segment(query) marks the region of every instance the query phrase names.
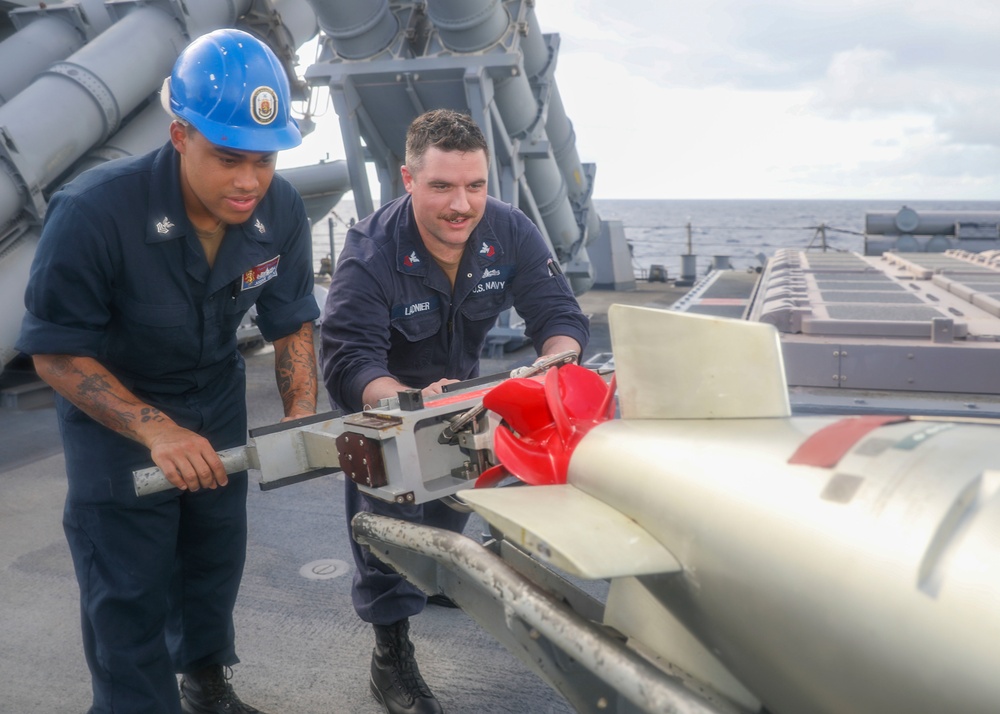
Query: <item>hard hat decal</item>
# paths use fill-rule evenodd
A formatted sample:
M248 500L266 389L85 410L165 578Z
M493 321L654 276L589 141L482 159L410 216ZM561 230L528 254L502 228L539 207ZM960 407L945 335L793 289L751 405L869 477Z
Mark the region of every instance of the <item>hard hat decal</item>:
M277 115L277 96L274 90L269 87L263 86L257 88L253 93L251 99L251 116L258 123L264 125L270 124Z

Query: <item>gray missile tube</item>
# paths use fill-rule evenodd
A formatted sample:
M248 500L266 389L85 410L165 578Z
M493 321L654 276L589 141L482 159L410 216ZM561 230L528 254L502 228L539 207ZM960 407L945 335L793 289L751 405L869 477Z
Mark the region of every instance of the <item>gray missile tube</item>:
M347 59L364 59L374 55L388 47L398 32L398 24L394 15L390 12L388 0L311 0L318 19L320 26L328 36L333 47L339 55Z
M432 23L436 27L443 45L453 51L464 53L481 51L495 44L507 31L510 19L500 0L428 0L427 13Z
M592 181L587 181L588 173L581 162L576 145L576 136L571 123L567 115L556 83L552 81L550 87L548 117L546 123L546 128L555 160L566 183L568 197L575 204L585 209L587 230L586 245L599 238L601 228L599 216L591 198Z
M64 59L84 45L84 38L71 24L58 17L46 17L34 21L25 28L13 34L0 44L0 67L4 68L0 76L0 104L6 103L29 84L34 78L55 61Z
M590 243L600 235L600 219L590 197L592 183L580 160L576 145L576 136L571 123L566 113L554 74L558 50L558 39L556 35L551 43L545 41L533 7L530 7L526 16L527 30L521 43L525 70L530 82L547 103L545 130L549 140L552 153L565 183L568 199L577 207L584 211L587 230L586 244Z
M102 0L78 0L50 8L27 7L11 12L9 16L19 30L0 43L0 66L4 70L0 74L0 106L11 99L54 62L64 59L74 53L88 41L105 30L112 22Z
M315 10L309 0L272 0L275 15L280 18L281 24L276 26L284 33L290 36L290 46L296 49L309 40L316 36L319 30L318 18ZM250 28L252 32L257 28ZM277 48L271 47L277 52Z
M186 40L176 20L155 7L144 7L129 14L65 61L52 66L29 86L0 108L0 119L7 156L18 176L6 171L0 179L0 225L7 223L30 199L36 212L41 215L40 193L90 148L111 136L118 128L123 117L139 105L169 72L173 62Z
M567 196L574 205L583 209L586 213L587 245L600 235L600 220L590 198L591 182L587 180L588 174L581 163L576 146L576 138L571 122L566 113L554 74L558 50L557 37L548 43L543 35L533 7L530 7L525 18L527 28L520 42L525 73L531 85L547 105L545 129L553 155L558 165L565 184Z
M917 210L905 206L898 211L867 211L865 215L865 232L869 234L898 234L902 233L924 235L955 235L956 224L961 223L995 225L1000 224L1000 211L951 211Z
M293 185L302 197L309 219L315 224L323 219L351 187L347 164L343 159L304 166L280 169L279 173Z
M348 60L370 59L392 46L399 32L399 22L391 10L387 0L310 0L329 44L339 57ZM374 207L367 177L366 156L359 144L346 141L344 145L349 173L355 177L353 184L354 200L360 215L368 215ZM360 119L366 112L353 90L331 91L331 99L339 117L342 136L347 137L358 136ZM384 175L379 177L383 188L382 201L393 198L386 186L392 179Z

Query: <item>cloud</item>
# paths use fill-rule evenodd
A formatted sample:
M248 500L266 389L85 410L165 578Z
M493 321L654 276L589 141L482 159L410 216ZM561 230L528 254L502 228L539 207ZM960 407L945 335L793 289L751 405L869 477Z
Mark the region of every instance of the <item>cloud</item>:
M693 189L737 191L727 195L744 196L761 189L812 197L823 191L854 191L854 198L876 189L894 198L912 191L974 191L981 199L1000 192L996 148L1000 146L1000 90L994 89L1000 54L995 48L1000 16L991 0L843 0L839 1L787 0L748 3L737 0L709 0L696 4L618 0L612 5L590 1L579 3L588 20L569 29L580 37L563 37L560 75L579 63L587 65L596 41L606 66L651 82L643 91L661 99L661 132L691 132L688 143L704 146L707 138L733 152L719 179ZM543 25L550 6L557 22L577 0L544 0L536 8ZM775 180L750 180L754 160ZM720 137L737 137L767 151L751 150ZM621 97L618 102L650 105L650 100ZM701 166L687 165L685 175L697 178ZM702 118L700 126L687 120L689 112ZM732 184L735 175L746 181L741 190ZM678 89L692 90L677 104ZM702 161L719 154L708 148ZM585 144L586 131L577 132Z
M867 117L918 114L930 118L940 141L949 144L1000 147L1000 126L996 119L1000 106L1000 90L978 78L978 71L948 73L944 71L944 64L933 67L925 65L908 66L887 50L858 47L836 53L831 60L825 78L816 84L810 106L823 115L847 120Z

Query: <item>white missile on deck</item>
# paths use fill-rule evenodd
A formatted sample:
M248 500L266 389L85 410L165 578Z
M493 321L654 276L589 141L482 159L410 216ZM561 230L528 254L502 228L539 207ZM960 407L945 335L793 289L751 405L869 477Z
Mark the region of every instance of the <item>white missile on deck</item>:
M777 333L770 325L615 305L609 311L622 418L600 424L584 436L571 456L565 485L466 490L458 494L518 548L578 578L611 581L601 619L552 631L543 607L529 613L532 598L550 607L538 576L517 576L517 586L474 588L470 577L490 567L455 554L443 533L406 532L409 544L393 541L392 529L370 516L354 523L356 535L423 587L448 591L474 617L583 711L695 711L689 701L657 699L627 681L634 669L612 667L612 656L586 657L578 643L613 628L670 683L678 676L713 711L766 711L776 714L994 713L1000 706L1000 501L1000 431L993 425L888 417L793 417L790 412ZM579 671L537 654L516 631L520 619L534 638L547 641L623 696L614 710ZM428 575L427 558L437 562L437 580ZM614 641L600 644L602 654L616 649Z

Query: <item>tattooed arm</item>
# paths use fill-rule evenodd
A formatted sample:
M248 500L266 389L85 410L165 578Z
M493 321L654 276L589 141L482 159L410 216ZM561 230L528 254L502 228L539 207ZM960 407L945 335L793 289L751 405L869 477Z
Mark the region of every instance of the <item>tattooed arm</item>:
M149 448L152 459L173 485L183 490L195 491L202 487L214 488L227 485L228 479L224 468L208 439L178 425L158 409L141 401L101 364L92 358L66 355L34 355L33 360L38 375L56 391L102 425Z
M287 336L274 341L275 355L275 370L278 389L282 399L285 416L285 421L315 414L318 388L317 369L313 338L313 322L305 322L299 330Z

